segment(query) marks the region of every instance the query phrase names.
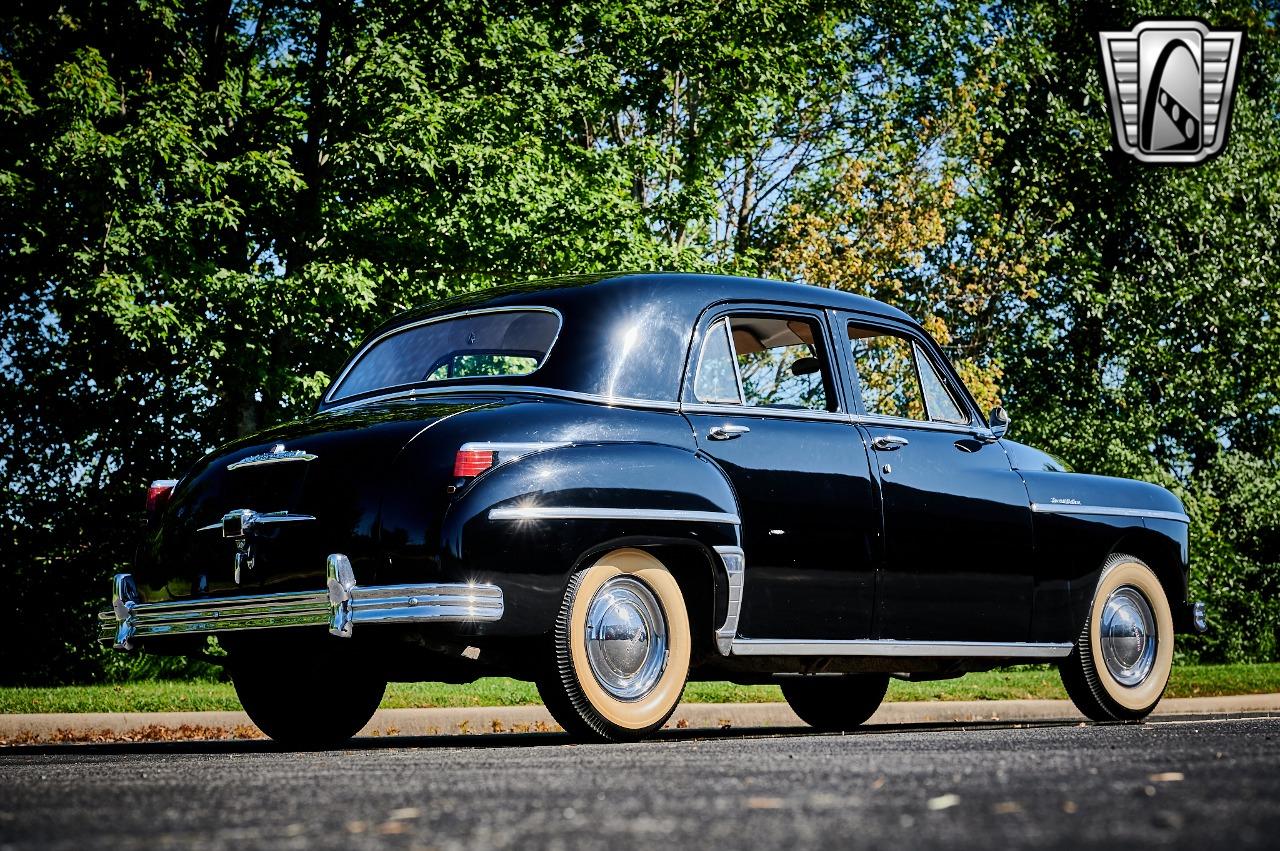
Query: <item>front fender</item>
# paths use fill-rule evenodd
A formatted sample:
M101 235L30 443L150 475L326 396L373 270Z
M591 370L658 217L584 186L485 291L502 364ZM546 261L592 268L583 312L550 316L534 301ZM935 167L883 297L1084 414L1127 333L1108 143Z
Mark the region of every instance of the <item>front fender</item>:
M1185 607L1187 572L1187 524L1182 505L1175 495L1157 485L1128 479L1045 470L1021 470L1033 510L1039 576L1034 640L1072 640L1079 633L1096 587L1101 566L1111 552L1127 552L1148 561L1160 579L1176 613Z
M645 443L601 443L554 448L523 456L485 473L457 496L444 517L441 542L442 572L461 581L493 582L503 588L506 608L503 619L486 630L491 633L538 634L552 627L570 574L586 559L616 546L691 544L707 549L738 544L739 513L733 490L717 466L701 454L668 445Z

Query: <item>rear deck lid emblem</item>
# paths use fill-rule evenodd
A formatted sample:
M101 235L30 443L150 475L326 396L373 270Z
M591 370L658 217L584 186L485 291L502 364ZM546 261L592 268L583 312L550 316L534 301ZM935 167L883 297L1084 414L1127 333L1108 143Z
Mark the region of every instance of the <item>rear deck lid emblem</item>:
M275 444L269 452L253 454L227 465L227 469L233 471L241 468L293 462L308 462L314 460L319 456L304 450L289 450L282 444Z

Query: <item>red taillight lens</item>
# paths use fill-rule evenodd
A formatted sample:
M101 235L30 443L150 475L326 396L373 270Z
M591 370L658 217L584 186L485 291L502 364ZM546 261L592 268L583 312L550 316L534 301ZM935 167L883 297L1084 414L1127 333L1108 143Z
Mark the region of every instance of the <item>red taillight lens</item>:
M454 478L468 478L477 476L495 464L497 452L489 450L459 449L455 459Z
M162 513L168 502L174 488L177 484L177 480L156 480L151 483L147 491L146 504L147 514L151 517L157 517Z

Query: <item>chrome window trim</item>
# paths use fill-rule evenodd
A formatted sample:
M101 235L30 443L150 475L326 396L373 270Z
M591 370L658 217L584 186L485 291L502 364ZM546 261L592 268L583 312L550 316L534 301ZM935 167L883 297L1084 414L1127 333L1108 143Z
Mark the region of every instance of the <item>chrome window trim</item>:
M100 613L100 640L119 649L132 649L133 639L300 626L327 626L334 635L350 636L353 623L492 622L501 619L504 609L502 589L492 584L442 584L374 586L356 586L347 558L335 553L328 561L329 589L148 603L137 600L136 586L129 574L118 574L113 580L114 610Z
M1029 506L1034 513L1095 515L1104 516L1124 516L1168 520L1185 523L1190 523L1190 518L1185 513L1150 509L1125 508L1091 505L1059 503L1033 503Z
M502 306L498 307L483 308L431 317L390 329L368 341L359 349L357 354L338 376L324 396L325 404L335 401L334 395L348 375L377 344L390 337L413 329L440 322L486 314L516 312L543 312L553 314L558 319L558 327L540 362L533 370L512 377L524 378L537 372L543 367L550 356L563 330L563 317L559 310L545 306ZM466 387L466 384L454 384L449 387ZM394 385L400 387L406 387L410 385Z
M776 639L735 639L731 645L732 656L852 656L907 657L994 658L1060 658L1069 655L1074 645L1070 643L927 641L871 639L831 640Z
M419 387L379 394L334 405L325 409L325 413L382 401L444 395L477 394L494 394L544 396L603 405L609 407L620 407L677 412L681 409L677 403L663 400L649 400L630 397L609 396L578 391L571 391L532 385L480 385L458 384L445 387Z
M984 429L971 423L967 424L954 423L943 421L920 420L875 414L861 414L853 416L854 421L867 425L879 425L897 428L912 428L928 430L937 430L963 434L975 437L991 437L989 429Z
M745 578L745 554L742 548L737 546L717 546L713 548L720 558L725 571L728 588L728 600L725 620L716 631L717 646L722 656L730 655L737 632Z
M742 417L762 416L767 417L845 422L851 422L850 414L842 412L818 411L795 409L785 409L739 405L726 405L699 403L683 403L680 408L682 412L700 414L721 414L729 416Z
M730 513L706 511L644 508L620 508L533 506L491 508L487 515L490 521L509 520L584 519L641 520L720 523L741 525L740 516Z

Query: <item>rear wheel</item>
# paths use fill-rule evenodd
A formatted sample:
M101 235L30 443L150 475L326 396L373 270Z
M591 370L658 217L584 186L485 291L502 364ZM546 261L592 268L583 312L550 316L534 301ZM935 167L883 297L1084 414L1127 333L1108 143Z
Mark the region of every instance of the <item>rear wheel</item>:
M621 549L610 553L570 579L552 637L553 660L538 682L538 690L551 714L569 734L581 739L603 741L635 740L661 727L678 705L688 675L691 641L688 616L680 588L670 572L654 556L637 549Z
M880 706L887 691L889 676L885 674L849 674L835 675L789 677L782 680L781 689L784 697L791 708L805 723L819 730L836 731L852 729L868 720Z
M256 660L231 665L230 672L238 697L254 724L273 740L294 747L327 747L341 744L353 736L369 722L379 705L386 687L385 679L330 659L313 657L266 663Z
M1141 560L1125 554L1113 554L1104 565L1086 621L1070 656L1059 665L1062 681L1075 706L1087 717L1096 721L1137 720L1148 716L1162 697L1170 676L1174 645L1172 615L1165 592L1153 571Z

